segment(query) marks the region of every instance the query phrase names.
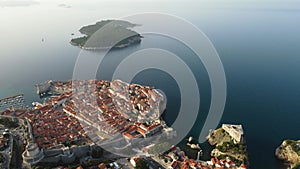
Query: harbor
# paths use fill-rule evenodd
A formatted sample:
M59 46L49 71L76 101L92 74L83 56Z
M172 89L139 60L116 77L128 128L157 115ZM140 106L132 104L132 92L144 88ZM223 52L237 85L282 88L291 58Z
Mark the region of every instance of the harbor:
M0 98L0 110L1 112L6 110L9 109L22 109L26 108L24 96L23 94L19 94L17 95L11 96L4 98Z

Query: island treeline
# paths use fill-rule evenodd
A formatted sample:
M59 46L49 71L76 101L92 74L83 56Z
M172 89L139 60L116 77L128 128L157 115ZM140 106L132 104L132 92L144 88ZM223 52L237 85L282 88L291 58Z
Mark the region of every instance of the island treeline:
M137 26L137 24L133 24L127 21L117 20L104 20L94 24L82 27L79 31L80 33L84 35L84 36L72 39L71 39L70 43L75 46L77 46L84 49L100 49L119 48L123 48L129 46L133 44L140 43L141 41L142 36L138 33L130 29L132 28L136 26Z

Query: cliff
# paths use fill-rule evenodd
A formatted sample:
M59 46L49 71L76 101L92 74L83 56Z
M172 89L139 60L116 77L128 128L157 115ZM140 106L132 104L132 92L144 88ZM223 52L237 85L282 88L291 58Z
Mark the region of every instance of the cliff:
M35 85L37 94L43 96L41 95L46 95L63 94L65 92L71 91L73 89L70 87L65 87L63 86L68 86L70 82L69 81L65 82L57 81L48 80L48 81L41 83Z
M211 130L208 136L207 137L208 141L211 145L215 147L211 152L211 156L217 157L219 159L225 159L229 158L231 160L238 166L244 164L248 165L248 157L247 148L245 144L243 130L241 125L240 125L223 124L222 127L215 130Z
M300 167L300 140L296 141L290 140L284 140L282 144L277 148L275 154L277 158L282 160L286 162L290 168L297 168L297 166Z
M224 130L221 128L214 130L210 132L210 133L207 137L208 141L210 144L211 145L222 145L224 141L225 142L229 142L231 139L228 133Z
M37 84L35 85L37 90L37 94L39 95L50 92L51 88L53 84L54 83L50 80L51 81L47 81L43 83Z

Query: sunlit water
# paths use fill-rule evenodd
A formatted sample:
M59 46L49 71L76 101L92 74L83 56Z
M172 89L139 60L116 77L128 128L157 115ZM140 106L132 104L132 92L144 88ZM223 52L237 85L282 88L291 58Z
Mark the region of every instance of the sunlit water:
M68 44L73 34L78 35L78 29L82 26L102 19L117 18L140 12L162 12L180 16L191 22L207 34L215 46L223 63L228 83L228 96L223 118L221 123L242 123L244 128L250 157L251 167L256 169L261 168L278 168L278 163L274 156L275 149L285 138L294 139L299 139L300 97L300 42L300 36L299 25L300 15L297 3L293 1L287 2L279 1L272 5L252 2L236 3L237 2L226 3L193 2L169 1L146 1L142 4L137 1L95 1L84 2L76 1L65 1L65 5L60 1L14 4L0 3L1 40L0 47L0 98L20 93L24 93L28 104L39 99L35 92L34 84L50 79L57 80L67 80L72 78L73 68L80 50ZM210 100L209 83L208 77L203 66L188 49L170 39L156 36L145 36L141 44L123 50L113 51L109 56L105 58L99 69L98 78L110 80L115 67L130 53L144 48L155 47L166 49L178 54L190 67L195 74L198 84L200 84L201 102L200 112L207 112ZM148 70L140 73L135 77L134 82L149 85L154 85L164 91L168 97L168 104L166 116L169 123L175 120L180 101L178 86L172 76L157 70ZM199 116L190 134L197 137L205 119Z

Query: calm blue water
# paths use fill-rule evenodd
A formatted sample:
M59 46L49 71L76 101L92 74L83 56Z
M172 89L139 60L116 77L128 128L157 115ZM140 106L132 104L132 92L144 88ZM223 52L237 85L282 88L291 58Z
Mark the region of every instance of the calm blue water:
M121 17L135 13L150 11L170 13L187 19L205 32L215 46L223 63L227 79L228 91L226 106L221 123L239 123L243 124L246 135L251 166L255 169L278 168L278 162L274 156L274 150L285 138L294 139L299 139L300 99L300 31L299 27L300 13L298 1L277 1L272 4L257 2L238 2L231 1L227 3L220 1L214 3L205 1L201 2L193 1L182 3L178 1L173 2L147 1L143 4L133 0L120 2L108 1L99 2L94 0L87 2L76 0L67 3L72 8L65 8L59 7L60 1L41 1L36 5L22 6L16 5L8 7L0 3L1 40L0 47L0 98L23 92L28 103L39 99L35 94L34 84L50 79L57 80L64 80L71 79L74 66L80 50L68 44L72 33L76 33L81 26L103 19ZM200 112L207 112L210 100L210 87L207 74L203 66L189 50L179 43L167 38L149 35L145 37L140 45L117 51L113 51L103 62L100 66L98 78L110 80L115 68L128 54L141 49L151 47L157 47L169 50L180 56L189 66L195 75L197 81L200 85L201 101ZM141 72L135 77L134 82L155 86L163 90L168 96L168 110L166 115L170 123L175 120L179 107L180 100L178 87L174 79L169 75L161 71L152 69ZM190 134L197 136L203 124L203 118L199 117ZM44 43L40 40L44 38Z

